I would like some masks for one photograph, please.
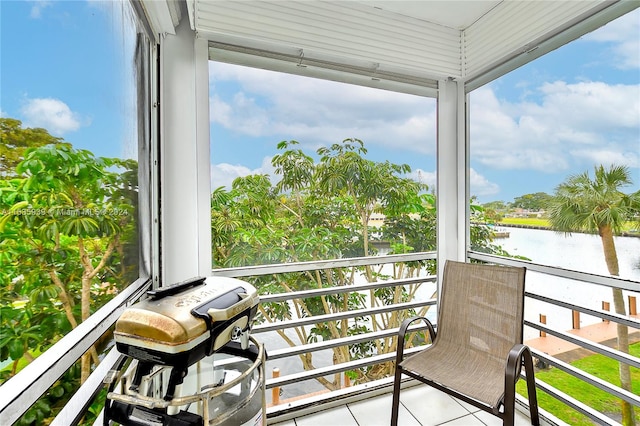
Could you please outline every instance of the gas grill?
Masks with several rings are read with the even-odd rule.
[[[125,356],[118,368],[108,380],[111,386],[107,398],[105,422],[110,419],[122,424],[139,425],[154,424],[158,425],[201,424],[211,417],[205,408],[214,404],[209,400],[224,391],[225,375],[223,367],[213,365],[221,359],[241,359],[249,360],[246,369],[252,363],[260,367],[258,376],[248,371],[242,374],[246,380],[265,379],[261,372],[264,362],[264,349],[250,335],[251,324],[256,313],[259,298],[254,287],[241,280],[222,277],[200,277],[147,293],[148,298],[126,309],[116,323],[114,334],[117,350]],[[201,408],[188,410],[174,408],[188,403],[183,408],[191,406],[196,400]],[[186,378],[198,385],[186,386],[192,390],[185,393],[182,385]],[[263,382],[257,386],[264,392]]]

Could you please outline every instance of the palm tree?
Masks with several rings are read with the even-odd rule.
[[[557,187],[549,210],[551,226],[554,230],[565,233],[578,232],[597,233],[601,239],[605,259],[610,275],[619,276],[619,268],[614,239],[614,234],[619,233],[626,221],[637,220],[640,212],[640,191],[627,195],[620,191],[621,188],[632,184],[628,167],[613,165],[607,170],[601,165],[595,167],[595,177],[591,179],[588,172],[571,176]],[[629,354],[628,327],[617,323],[617,340],[618,350]],[[635,425],[634,406],[621,399],[623,425]],[[613,301],[616,314],[626,315],[625,305],[622,290],[618,288],[613,288]],[[623,389],[631,391],[630,365],[620,362],[620,382]]]

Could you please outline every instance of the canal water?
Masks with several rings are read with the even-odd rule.
[[[532,262],[603,275],[609,275],[605,261],[600,237],[596,235],[577,233],[568,235],[547,230],[530,229],[510,227],[503,227],[509,234],[508,238],[495,239],[494,243],[501,246],[510,254],[528,257]],[[614,237],[620,268],[620,277],[640,281],[640,237]]]
[[[600,237],[596,235],[574,233],[570,235],[544,230],[505,227],[504,230],[509,232],[509,238],[496,239],[495,243],[511,254],[523,256],[536,263],[608,276],[609,274],[605,261]],[[527,291],[595,309],[602,309],[602,302],[608,302],[613,311],[612,292],[610,288],[531,272],[527,272]],[[640,282],[640,237],[615,237],[615,242],[621,278]],[[546,315],[548,326],[568,331],[572,326],[572,315],[570,311],[541,302],[527,299],[525,306],[525,318],[532,321],[538,321],[540,314]],[[601,320],[581,313],[581,326],[593,324]],[[538,331],[525,327],[525,340],[537,337]],[[624,292],[626,302],[629,295],[636,296],[640,302],[640,283],[637,292]]]

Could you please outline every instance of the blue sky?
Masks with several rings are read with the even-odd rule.
[[[594,165],[615,163],[630,166],[636,189],[640,186],[640,10],[636,11],[472,93],[471,104],[472,193],[482,202],[495,200],[512,201],[516,196],[541,191],[549,193],[570,174],[592,170]],[[296,139],[310,155],[318,148],[353,136],[364,140],[371,160],[410,164],[413,177],[433,186],[435,179],[435,99],[431,99],[211,62],[209,95],[212,148],[212,186],[229,185],[233,178],[251,173],[272,173],[270,162],[279,141]],[[99,36],[122,27],[109,13],[117,2],[81,1],[2,1],[0,5],[1,23],[1,115],[21,119],[27,126],[43,127],[77,146],[104,156],[131,156],[135,151],[130,142],[131,114],[123,100],[129,98],[123,87],[122,61],[129,48],[124,41]]]
[[[25,127],[43,127],[55,136],[63,138],[78,148],[89,149],[99,156],[128,157],[135,155],[135,145],[130,139],[132,124],[131,104],[124,99],[130,98],[127,85],[129,68],[124,68],[125,56],[130,54],[130,46],[120,38],[104,35],[114,33],[114,28],[121,28],[119,21],[112,12],[121,8],[117,2],[90,1],[42,1],[2,0],[0,4],[1,51],[0,56],[0,109],[2,116],[20,119]]]

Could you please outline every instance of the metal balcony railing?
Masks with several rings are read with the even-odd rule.
[[[640,291],[640,283],[635,281],[586,273],[490,255],[470,251],[469,258],[484,262],[495,263],[513,266],[525,266],[528,271],[568,279],[576,286],[574,291],[580,291],[579,286],[581,282],[636,292]],[[640,358],[631,355],[612,348],[595,341],[583,338],[563,330],[551,328],[538,321],[526,320],[536,315],[528,312],[525,307],[525,318],[524,325],[596,353],[626,364],[635,368],[640,368]],[[635,407],[640,407],[640,396],[605,381],[592,374],[579,369],[539,350],[532,348],[533,355],[543,362],[561,370],[605,392],[627,401]],[[624,325],[640,332],[640,321],[636,318],[629,316],[623,316],[604,310],[591,309],[586,307],[568,303],[559,296],[555,297],[547,297],[528,291],[524,295],[528,300],[539,300],[554,306],[565,308],[568,314],[579,312],[611,322]],[[607,425],[620,425],[616,420],[536,378],[536,385],[539,389],[586,416],[598,424]]]
[[[103,333],[111,327],[124,309],[140,297],[149,286],[149,281],[139,280],[39,358],[0,388],[0,424],[10,424],[17,420]],[[435,253],[414,253],[414,254],[345,259],[213,270],[212,275],[241,278],[250,282],[252,277],[323,270],[334,268],[349,268],[435,259]],[[309,327],[327,321],[348,321],[411,309],[419,310],[436,305],[436,298],[425,299],[378,306],[312,317],[301,316],[271,323],[265,322],[254,327],[253,335],[259,340],[278,330],[291,330],[297,327]],[[323,392],[312,395],[301,395],[289,400],[273,401],[267,412],[268,419],[283,419],[318,405],[327,404],[350,397],[361,397],[390,391],[390,380],[382,379],[330,392]],[[395,352],[378,354],[337,364],[330,363],[308,371],[301,369],[268,379],[266,385],[269,394],[277,394],[279,390],[305,382],[314,383],[316,379],[390,362],[395,358]],[[316,354],[338,347],[390,339],[398,329],[366,330],[360,334],[335,339],[274,348],[265,345],[271,363],[297,359],[301,355]],[[479,261],[526,267],[536,273],[568,279],[578,285],[583,282],[635,292],[640,288],[639,282],[572,271],[469,251],[469,258]],[[436,281],[434,276],[424,276],[372,282],[261,296],[261,303],[290,303],[296,299],[361,292],[367,293],[375,290]],[[69,402],[52,423],[59,425],[76,424],[86,411],[93,398],[102,387],[103,380],[120,356],[115,349],[107,355],[82,388]],[[531,320],[525,309],[525,326],[531,328],[624,363],[640,369],[640,359],[568,332]],[[539,359],[597,388],[640,407],[640,397],[605,381],[588,372],[580,370],[552,356],[534,349],[534,355]],[[636,318],[571,304],[564,300],[527,292],[526,297],[531,300],[538,300],[571,311],[575,311],[640,330],[640,321]],[[615,420],[542,381],[536,380],[539,389],[600,424],[617,425]]]

